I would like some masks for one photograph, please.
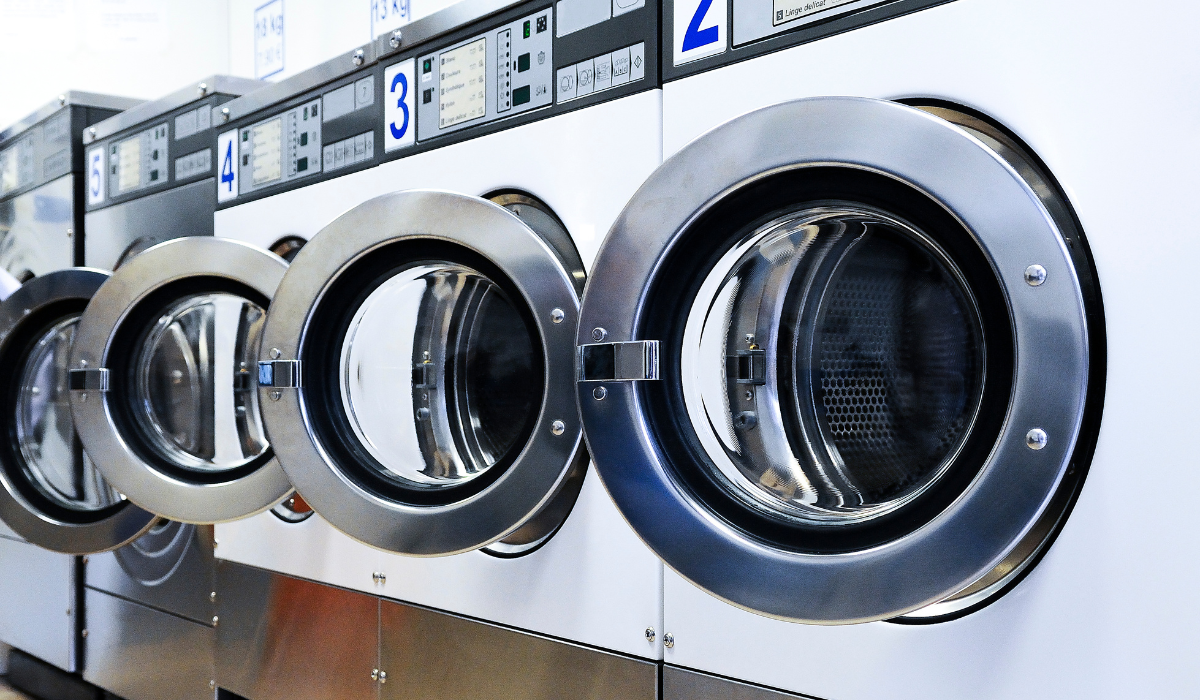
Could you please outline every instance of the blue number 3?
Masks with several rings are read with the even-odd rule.
[[[401,87],[401,92],[397,101],[397,107],[403,112],[403,122],[398,129],[393,120],[389,125],[392,137],[396,139],[402,138],[405,134],[407,130],[410,118],[409,109],[405,102],[407,94],[407,79],[404,73],[401,72],[396,74],[390,86],[390,92],[395,92],[398,83]]]
[[[710,44],[718,41],[718,26],[714,26],[701,30],[699,28],[714,0],[701,0],[701,1],[688,26],[683,37],[682,50],[684,52]]]

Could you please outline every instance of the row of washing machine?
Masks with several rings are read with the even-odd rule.
[[[468,0],[276,85],[248,86],[221,78],[89,126],[70,145],[78,178],[74,264],[42,267],[0,307],[0,391],[6,424],[0,515],[18,539],[88,559],[83,579],[87,660],[155,654],[178,660],[150,698],[229,694],[260,700],[288,697],[822,697],[1115,697],[1193,692],[1195,533],[1187,506],[1129,501],[1161,488],[1190,493],[1186,430],[1194,418],[1188,371],[1148,372],[1186,359],[1197,337],[1188,313],[1195,242],[1177,205],[1192,188],[1199,103],[1185,87],[1199,65],[1187,52],[1190,6],[1118,13],[1083,2],[688,0],[570,0],[511,3]],[[100,561],[128,573],[131,547],[157,565],[138,590],[187,581],[189,607],[91,582]],[[148,623],[98,635],[108,598],[190,624],[191,638]],[[17,275],[17,241],[53,238],[8,224],[5,266]],[[3,142],[5,178],[24,152]],[[15,175],[4,196],[38,191]],[[46,221],[48,199],[22,205]]]

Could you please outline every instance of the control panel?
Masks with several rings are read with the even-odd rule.
[[[487,32],[456,43],[437,52],[419,56],[417,60],[417,138],[422,140],[548,105],[553,102],[553,53],[552,10],[547,8]]]
[[[0,197],[41,184],[71,171],[71,112],[67,110],[58,113],[12,140],[0,150]]]
[[[164,122],[109,145],[108,162],[109,198],[126,194],[168,181],[169,146],[168,125]]]

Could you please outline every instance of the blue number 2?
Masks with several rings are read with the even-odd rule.
[[[701,1],[688,26],[683,37],[682,49],[683,53],[718,41],[718,26],[714,26],[701,30],[699,27],[711,6],[713,0],[701,0]]]
[[[408,87],[406,75],[402,72],[398,72],[394,78],[390,87],[390,92],[395,92],[398,83],[402,89],[397,101],[397,107],[403,112],[403,120],[401,126],[397,127],[394,121],[388,124],[392,137],[396,139],[402,138],[406,132],[410,121],[409,109],[405,102]]]
[[[227,149],[223,159],[220,180],[222,184],[228,183],[228,190],[232,193],[232,188],[235,177],[234,172],[234,166],[232,154],[232,139],[227,145]]]

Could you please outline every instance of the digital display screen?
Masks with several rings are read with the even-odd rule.
[[[439,120],[441,129],[484,116],[486,111],[486,38],[481,38],[458,48],[444,52],[439,56],[440,84],[439,107]]]
[[[281,177],[282,133],[282,118],[277,118],[255,126],[251,130],[251,139],[253,158],[253,173],[252,178],[255,185],[276,180]]]
[[[118,191],[123,192],[135,189],[140,185],[141,163],[141,139],[139,135],[119,143],[118,158]]]

